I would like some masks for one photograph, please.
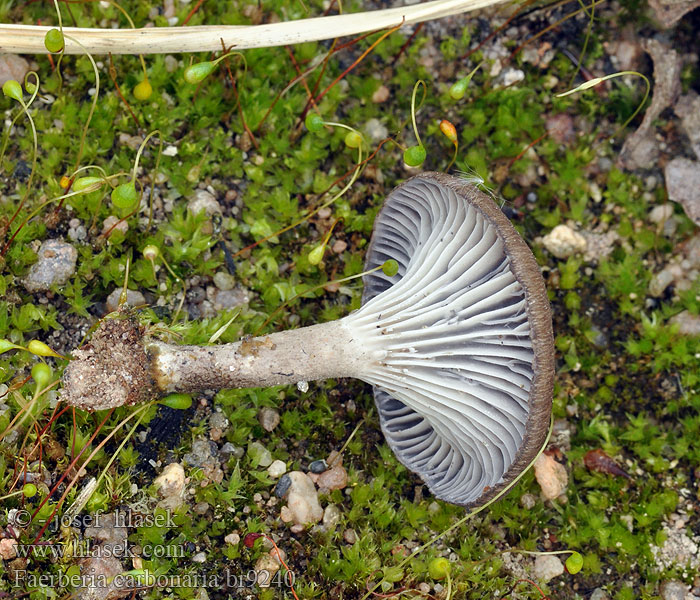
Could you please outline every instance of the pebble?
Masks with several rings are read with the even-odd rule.
[[[341,464],[336,464],[336,465],[317,476],[318,478],[316,482],[320,490],[325,492],[337,489],[344,489],[347,485],[347,472]]]
[[[691,314],[687,309],[670,318],[670,324],[678,324],[679,328],[679,333],[690,336],[700,336],[700,315]]]
[[[560,113],[545,117],[545,125],[548,135],[555,141],[560,144],[568,143],[574,140],[576,136],[573,120],[571,116],[565,113]]]
[[[342,240],[336,240],[333,245],[331,249],[336,254],[340,254],[344,252],[347,248],[347,246],[348,246],[346,242]]]
[[[537,499],[535,495],[528,493],[526,493],[521,496],[520,501],[521,505],[526,509],[529,510],[535,507],[537,503]]]
[[[558,258],[567,258],[579,252],[584,252],[586,249],[586,240],[583,236],[566,225],[558,225],[548,234],[542,238],[542,242],[547,250],[552,254]]]
[[[388,129],[376,118],[372,118],[367,121],[364,128],[364,131],[373,143],[377,143],[389,136],[388,135]]]
[[[201,515],[202,515],[206,514],[209,509],[210,505],[206,502],[199,502],[194,506],[193,510],[196,514]]]
[[[29,70],[29,63],[25,59],[18,55],[14,54],[0,54],[0,87],[7,81],[13,79],[23,84],[26,75]]]
[[[596,588],[596,590],[595,588],[591,594],[590,599],[591,600],[609,600],[609,597],[605,591],[601,588]]]
[[[700,225],[700,162],[681,157],[677,157],[668,162],[664,171],[668,196],[670,200],[681,203],[687,215],[696,225]]]
[[[534,471],[536,479],[540,486],[545,499],[552,500],[556,498],[565,492],[568,482],[568,475],[564,466],[556,461],[553,457],[543,453],[537,459],[534,464]]]
[[[655,206],[649,213],[649,218],[650,222],[657,224],[662,224],[673,216],[673,206],[668,203],[663,204]]]
[[[659,587],[659,593],[662,600],[684,600],[689,589],[687,585],[677,580],[666,580],[661,583]]]
[[[322,523],[328,529],[333,529],[340,522],[342,515],[340,508],[334,504],[329,504],[324,511]]]
[[[177,58],[172,55],[166,55],[164,60],[166,71],[169,73],[173,73],[178,67],[178,62]]]
[[[183,466],[179,463],[171,463],[165,467],[159,476],[154,480],[154,484],[162,497],[179,496],[183,496],[185,485],[185,472]]]
[[[258,420],[261,426],[266,431],[271,432],[280,424],[280,415],[276,409],[269,407],[263,407],[258,414]]]
[[[78,253],[76,249],[70,244],[57,239],[50,239],[43,242],[38,252],[39,259],[31,268],[23,283],[28,292],[47,291],[54,285],[64,285],[75,272]]]
[[[102,234],[105,235],[109,232],[119,231],[125,234],[128,232],[129,226],[126,220],[123,220],[116,216],[110,214],[103,222],[102,230]]]
[[[230,423],[227,417],[222,411],[216,411],[211,416],[209,422],[209,428],[210,426],[209,435],[211,440],[216,441],[221,439],[229,429]]]
[[[564,566],[559,558],[553,555],[541,555],[536,558],[534,565],[534,574],[536,579],[546,582],[564,573]]]
[[[249,292],[244,288],[239,288],[228,290],[219,290],[215,288],[212,289],[211,300],[214,307],[217,311],[232,309],[245,304],[248,304],[250,300]]]
[[[224,540],[226,543],[234,546],[239,544],[240,542],[240,536],[237,532],[232,532],[225,536]]]
[[[289,475],[285,473],[279,481],[275,487],[274,492],[275,496],[279,498],[283,498],[287,493],[291,487],[292,481]]]
[[[357,535],[353,529],[346,529],[343,533],[343,538],[345,542],[351,545],[356,543],[357,539]]]
[[[382,103],[388,100],[390,96],[390,91],[388,87],[382,84],[375,91],[372,95],[372,103]]]
[[[127,290],[126,299],[126,305],[133,307],[143,306],[147,304],[145,298],[141,292],[134,290]],[[107,311],[112,312],[117,310],[119,306],[119,301],[123,288],[120,287],[113,290],[107,298],[106,303]]]
[[[273,479],[277,479],[286,473],[286,465],[283,461],[279,460],[275,460],[267,469],[268,473]]]
[[[266,468],[270,466],[273,461],[271,453],[264,445],[256,441],[249,444],[247,452],[248,455],[254,463],[261,467]]]
[[[266,588],[271,586],[273,582],[273,578],[280,568],[281,564],[276,556],[276,551],[273,549],[271,553],[267,553],[260,556],[256,562],[254,569],[256,573],[256,579],[257,583],[260,588]]]
[[[325,460],[321,459],[322,460],[315,460],[309,464],[309,472],[316,474],[320,474],[324,472],[328,469],[328,465]]]
[[[507,87],[524,80],[525,76],[524,71],[510,67],[503,72],[503,84]]]
[[[16,558],[16,549],[17,541],[13,539],[0,539],[0,557],[4,560],[10,560]]]
[[[197,214],[203,211],[210,217],[216,214],[221,214],[222,212],[220,205],[212,193],[206,190],[201,189],[197,189],[193,198],[189,199],[187,207],[192,214]]]
[[[319,522],[323,516],[323,511],[319,503],[315,486],[310,478],[304,473],[300,471],[294,471],[288,474],[291,482],[287,495],[287,507],[295,524],[300,525]]]
[[[225,455],[231,455],[238,459],[242,458],[246,451],[241,447],[237,447],[230,442],[226,442],[220,449],[220,454]]]
[[[206,562],[207,557],[205,552],[199,552],[192,556],[192,562],[198,563],[202,563]]]
[[[129,595],[130,591],[118,586],[118,576],[125,570],[120,560],[111,554],[103,556],[103,552],[99,552],[93,549],[94,555],[82,560],[80,565],[81,573],[89,573],[90,577],[85,577],[81,580],[87,585],[78,587],[75,597],[79,600],[92,600],[112,598],[121,598]]]
[[[235,277],[228,273],[224,271],[219,271],[213,275],[213,281],[217,289],[223,291],[227,291],[231,290],[235,287],[236,281]]]
[[[687,94],[680,97],[674,109],[675,113],[682,118],[681,126],[688,137],[698,160],[700,160],[700,95],[692,91]]]

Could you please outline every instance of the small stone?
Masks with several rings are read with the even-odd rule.
[[[571,116],[565,113],[561,113],[545,117],[545,125],[548,135],[555,141],[560,144],[567,144],[574,140],[576,136],[573,120]]]
[[[276,409],[269,407],[263,407],[258,414],[258,420],[261,426],[266,431],[271,432],[280,424],[280,415]]]
[[[237,532],[232,532],[225,536],[224,540],[226,543],[234,546],[239,544],[240,542],[240,536]]]
[[[267,469],[268,473],[273,479],[277,479],[286,473],[286,465],[283,461],[279,460],[275,460]]]
[[[674,110],[677,115],[682,118],[682,127],[690,142],[697,159],[700,160],[700,95],[690,90],[689,93],[679,98]]]
[[[173,73],[178,67],[178,62],[177,58],[172,55],[166,55],[164,59],[165,66],[167,73]]]
[[[605,591],[601,588],[596,588],[596,590],[595,588],[591,594],[590,599],[591,600],[609,600],[609,597]]]
[[[372,143],[377,143],[388,137],[388,129],[376,118],[372,118],[367,121],[365,125],[364,130]]]
[[[291,512],[293,521],[298,525],[305,525],[309,523],[317,523],[323,518],[323,511],[319,503],[315,486],[309,477],[305,473],[298,471],[294,471],[288,474],[291,481],[291,483],[287,496],[287,507]]]
[[[9,80],[13,79],[22,84],[26,75],[29,70],[29,63],[22,57],[16,54],[4,54],[0,54],[0,87],[3,85]]]
[[[343,538],[345,542],[351,545],[356,543],[357,539],[357,535],[353,529],[346,529],[343,533]]]
[[[534,565],[534,572],[535,578],[544,582],[548,582],[552,579],[564,573],[564,566],[559,558],[553,555],[541,555],[536,558]]]
[[[382,103],[388,100],[390,96],[390,92],[389,88],[382,84],[375,91],[372,95],[372,103]]]
[[[281,565],[277,557],[273,554],[268,553],[260,556],[256,562],[254,569],[256,573],[256,580],[259,587],[264,588],[271,586],[273,578],[280,568]],[[275,550],[270,551],[276,554]]]
[[[666,187],[669,199],[682,205],[687,215],[696,225],[700,225],[700,163],[683,157],[679,157],[669,161],[665,168]]]
[[[568,481],[568,475],[565,467],[548,454],[542,453],[537,459],[534,464],[534,468],[535,476],[542,490],[542,493],[545,499],[552,500],[556,498],[565,492]]]
[[[281,478],[275,487],[274,492],[275,496],[279,498],[283,498],[288,492],[291,486],[292,481],[289,475],[285,473]]]
[[[216,310],[229,310],[249,303],[250,299],[248,291],[244,288],[239,287],[231,290],[221,290],[214,288],[214,292],[212,295],[212,302]]]
[[[342,489],[346,487],[347,483],[347,473],[342,465],[337,464],[327,470],[318,476],[317,484],[320,490],[324,491],[331,491],[337,489]]]
[[[507,87],[524,80],[525,76],[524,71],[510,67],[503,72],[503,83],[505,87]]]
[[[333,529],[340,522],[342,515],[340,508],[334,504],[330,504],[325,508],[323,516],[323,525],[328,529]]]
[[[136,290],[127,290],[126,299],[126,305],[133,307],[138,307],[146,305],[146,300],[142,293]],[[117,310],[119,306],[119,301],[123,288],[117,288],[111,292],[106,301],[107,312],[113,312]]]
[[[103,221],[102,232],[103,235],[111,234],[112,232],[117,231],[127,234],[129,227],[127,221],[116,216],[110,215]]]
[[[75,272],[78,254],[77,250],[70,244],[57,239],[50,239],[43,242],[38,252],[38,261],[31,268],[23,283],[28,292],[48,291],[53,285],[64,285]]]
[[[674,280],[674,275],[669,269],[665,269],[654,275],[649,284],[649,294],[654,297],[660,297],[666,289]]]
[[[325,460],[321,459],[322,460],[315,460],[309,464],[309,471],[315,474],[320,474],[324,472],[328,469],[328,465]]]
[[[16,558],[16,549],[17,541],[14,539],[0,539],[0,557],[4,560],[10,560]]]
[[[678,580],[666,580],[661,583],[659,587],[659,593],[662,600],[684,600],[690,587]]]
[[[171,463],[165,467],[160,475],[154,480],[154,484],[162,497],[179,496],[183,496],[185,485],[185,474],[183,466],[178,463]]]
[[[208,217],[222,213],[221,207],[214,196],[209,191],[201,189],[197,189],[193,198],[188,201],[187,209],[193,214],[197,214],[204,211]]]
[[[336,240],[331,248],[334,254],[340,254],[344,252],[347,248],[347,244],[345,241],[341,240]]]
[[[584,237],[566,225],[558,225],[548,234],[541,239],[546,249],[552,254],[558,258],[567,258],[579,252],[585,252],[587,244]]]
[[[671,318],[669,321],[672,324],[677,324],[679,327],[679,333],[689,336],[700,336],[700,315],[693,315],[688,310],[684,310]]]
[[[662,224],[673,216],[673,206],[667,203],[666,204],[658,205],[651,210],[649,214],[649,220],[653,223],[658,224]]]
[[[193,555],[191,561],[197,563],[201,563],[199,564],[206,562],[207,558],[206,553],[204,552],[199,552],[194,555]]]
[[[219,271],[213,275],[213,281],[218,290],[227,291],[234,289],[236,283],[236,279],[230,274],[224,271]]]
[[[210,505],[206,502],[199,502],[194,506],[193,510],[196,514],[201,515],[202,515],[206,514],[210,507]]]
[[[529,510],[535,507],[537,503],[537,499],[534,494],[526,493],[521,496],[520,501],[521,505],[526,509]]]
[[[266,468],[272,464],[273,460],[270,451],[262,444],[256,441],[249,444],[247,453],[255,465]]]

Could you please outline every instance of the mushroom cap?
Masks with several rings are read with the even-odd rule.
[[[541,271],[529,248],[491,198],[463,180],[440,173],[422,173],[399,186],[387,198],[377,218],[366,258],[367,271],[391,259],[398,261],[399,271],[393,278],[378,270],[364,276],[363,306],[350,317],[368,345],[382,350],[384,356],[361,378],[374,386],[374,395],[385,437],[402,464],[419,474],[434,495],[449,502],[470,507],[483,505],[511,484],[527,468],[542,447],[549,428],[554,376],[554,349],[550,307]]]

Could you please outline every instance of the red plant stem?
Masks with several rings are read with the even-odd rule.
[[[236,101],[236,105],[242,124],[252,143],[256,150],[259,150],[259,145],[253,133],[250,129],[246,121],[241,104],[236,81],[232,73],[228,57],[224,62],[226,66],[227,71],[232,87]],[[225,47],[223,40],[221,40],[224,55],[230,50]]]
[[[128,102],[121,92],[120,87],[117,80],[117,74],[116,69],[114,65],[112,56],[111,52],[108,53],[109,59],[109,67],[108,71],[111,79],[114,84],[116,91],[119,97],[127,109],[135,123],[138,129],[140,124],[136,116],[132,110]]]
[[[111,408],[108,413],[78,454],[70,463],[61,477],[52,488],[50,492],[41,502],[31,515],[30,522],[34,519],[40,510],[49,499],[56,491],[67,476],[69,471],[73,468],[82,455],[90,446],[104,425],[111,416],[115,409]],[[35,545],[42,536],[54,517],[60,506],[70,490],[72,486],[68,486],[59,500],[48,519],[35,538],[33,542]]]
[[[343,78],[351,71],[371,52],[385,39],[390,35],[402,27],[404,19],[402,19],[402,23],[388,30],[383,34],[366,50],[344,71],[316,97],[316,103],[318,103],[335,84]]]
[[[185,19],[182,24],[183,26],[187,25],[190,20],[201,6],[203,4],[204,0],[198,0],[198,1],[189,13]]]
[[[549,134],[545,132],[529,144],[515,157],[507,164],[507,169],[510,169],[516,161],[523,157],[526,152],[544,138]]]
[[[396,55],[393,59],[391,65],[395,65],[405,51],[410,45],[414,40],[417,35],[422,29],[424,25],[424,22],[420,22],[416,27],[413,32],[405,43],[401,47]],[[535,1],[533,0],[527,0],[530,1]]]

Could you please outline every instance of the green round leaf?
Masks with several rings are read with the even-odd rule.
[[[443,557],[439,557],[431,560],[428,566],[428,569],[430,577],[435,580],[440,580],[444,579],[448,576],[450,569],[450,564],[449,560]]]
[[[388,276],[391,277],[395,276],[398,272],[399,268],[398,262],[393,259],[389,259],[383,263],[382,268],[383,273]]]
[[[565,565],[568,572],[573,575],[581,571],[583,564],[583,559],[582,555],[578,552],[574,551],[565,561]]]
[[[318,265],[323,258],[325,248],[323,245],[319,245],[310,252],[309,251],[308,260],[311,265]]]
[[[32,367],[31,372],[32,376],[36,383],[38,389],[42,389],[46,387],[51,381],[52,375],[52,369],[46,364],[42,362],[38,362]]]
[[[116,187],[111,194],[111,199],[114,206],[121,209],[125,209],[132,208],[139,200],[139,194],[137,191],[133,182],[127,182]]]
[[[37,493],[37,488],[35,484],[32,483],[28,483],[23,486],[23,494],[26,498],[30,498],[34,497]]]
[[[14,99],[21,102],[23,95],[21,86],[16,80],[10,79],[3,84],[2,88],[4,95]]]
[[[170,394],[161,400],[160,403],[170,407],[171,408],[181,410],[185,410],[189,408],[192,404],[192,399],[190,395],[186,394]]]
[[[413,167],[417,167],[421,165],[425,161],[426,157],[426,151],[423,145],[417,145],[416,146],[410,147],[405,150],[403,157],[404,161],[408,166]]]
[[[345,137],[345,143],[347,147],[352,148],[357,148],[361,146],[362,140],[362,136],[358,132],[354,131],[349,131]]]
[[[86,176],[88,177],[82,177],[75,180],[71,189],[76,192],[87,191],[94,191],[98,189],[102,185],[104,181],[102,177]]]
[[[308,130],[313,133],[318,133],[323,131],[324,126],[324,122],[322,118],[316,113],[311,112],[307,114],[305,120],[305,124]]]
[[[204,80],[209,75],[212,73],[216,66],[215,62],[209,61],[196,63],[186,68],[184,72],[184,78],[187,83],[193,84],[197,84]]]
[[[138,100],[143,101],[147,100],[152,94],[152,87],[148,79],[146,78],[135,86],[133,90],[134,97]]]
[[[44,38],[44,44],[47,50],[52,53],[59,53],[64,49],[65,43],[64,37],[62,33],[59,29],[53,28],[47,32]]]

